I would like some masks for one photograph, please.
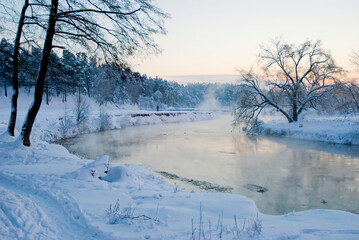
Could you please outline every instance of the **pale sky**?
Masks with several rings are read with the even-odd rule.
[[[269,41],[280,38],[286,42],[298,44],[308,40],[321,40],[323,48],[331,52],[338,65],[348,70],[354,70],[349,61],[353,50],[359,50],[359,0],[302,0],[298,1],[288,0],[208,0],[157,0],[157,6],[172,16],[166,23],[167,35],[156,37],[156,41],[164,52],[158,55],[152,55],[133,61],[134,70],[154,77],[159,76],[169,80],[177,80],[181,82],[193,81],[198,82],[201,77],[197,75],[203,75],[203,81],[209,79],[207,75],[217,75],[220,82],[220,75],[225,75],[226,81],[237,74],[236,69],[245,69],[257,65],[257,56],[260,50],[259,45],[268,45]],[[209,81],[213,82],[216,77],[214,76]],[[196,80],[192,78],[195,74]]]

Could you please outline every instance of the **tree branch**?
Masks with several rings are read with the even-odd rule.
[[[108,11],[104,10],[90,9],[83,9],[67,11],[60,12],[57,14],[57,18],[61,18],[63,16],[72,15],[70,14],[77,13],[81,13],[88,12],[100,14],[109,14],[125,16],[127,15],[131,15],[141,10],[141,7],[133,11],[125,13],[123,13],[119,11]]]

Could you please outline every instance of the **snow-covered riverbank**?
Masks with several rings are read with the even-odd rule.
[[[109,164],[106,156],[99,157],[96,161],[90,161],[73,156],[62,146],[46,143],[40,139],[55,140],[45,136],[54,136],[58,126],[53,121],[64,115],[64,105],[59,104],[43,105],[34,128],[34,136],[31,148],[24,147],[14,137],[10,137],[5,133],[0,138],[0,234],[3,239],[254,239],[359,239],[359,215],[341,211],[325,210],[314,210],[290,213],[280,216],[272,216],[259,213],[253,201],[240,195],[221,193],[205,193],[187,192],[171,185],[142,167],[137,165]],[[8,107],[1,98],[0,111],[0,133],[5,132],[8,115]],[[146,120],[147,115],[137,118],[127,116],[122,122],[133,124],[131,118],[137,119],[134,124],[153,123]],[[21,106],[19,116],[20,124],[28,106]],[[158,122],[174,121],[174,117],[163,115]],[[87,131],[98,130],[93,119]],[[177,121],[192,120],[184,115],[178,115]],[[112,122],[121,123],[120,117]],[[111,116],[111,108],[105,109]],[[113,108],[113,116],[118,108]],[[154,119],[159,116],[151,115]],[[52,134],[46,135],[49,130]]]
[[[150,111],[140,110],[135,106],[131,105],[123,106],[119,106],[111,104],[100,106],[92,99],[84,97],[86,106],[88,106],[87,110],[86,119],[81,124],[77,124],[76,119],[77,97],[72,95],[68,97],[67,102],[63,103],[60,98],[56,98],[51,101],[49,105],[43,103],[35,122],[32,132],[32,139],[39,139],[49,142],[53,142],[65,138],[75,137],[76,135],[85,133],[116,129],[129,126],[180,122],[197,121],[211,119],[216,116],[213,112],[207,111]],[[25,117],[29,106],[32,101],[32,94],[21,93],[19,98],[18,115],[16,128],[19,132]],[[0,123],[7,124],[10,112],[10,97],[0,96]]]
[[[330,143],[359,145],[359,115],[346,115],[342,116],[332,115],[317,115],[313,113],[311,114],[307,114],[304,119],[294,123],[289,123],[285,119],[268,121],[261,125],[259,132],[260,134],[294,138],[312,141],[321,141]]]

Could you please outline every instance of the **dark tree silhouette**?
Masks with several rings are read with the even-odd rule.
[[[19,57],[20,41],[25,21],[25,15],[26,11],[29,6],[29,0],[25,0],[22,9],[19,20],[18,27],[15,40],[13,54],[13,62],[12,66],[13,68],[12,85],[13,91],[11,103],[11,110],[9,122],[8,127],[8,131],[9,135],[14,136],[14,131],[16,123],[17,113],[17,103],[19,92],[19,86],[18,81],[19,69],[18,64],[19,66]]]
[[[46,75],[47,69],[48,64],[52,47],[52,41],[55,33],[56,17],[58,9],[58,0],[52,0],[51,8],[49,16],[49,21],[45,40],[44,45],[39,71],[37,76],[34,96],[34,100],[30,107],[22,127],[21,136],[23,141],[23,145],[30,146],[30,136],[33,124],[35,120],[37,114],[40,108],[42,100],[44,83]]]

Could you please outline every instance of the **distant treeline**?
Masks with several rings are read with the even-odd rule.
[[[233,84],[218,84],[200,83],[184,85],[176,82],[170,82],[160,78],[152,78],[140,73],[131,71],[131,69],[126,67],[113,64],[101,63],[94,57],[90,57],[85,53],[79,53],[75,55],[68,50],[64,49],[61,57],[53,51],[51,55],[45,86],[45,99],[48,104],[53,96],[62,97],[64,102],[69,94],[85,94],[94,99],[102,105],[109,102],[117,104],[137,104],[140,108],[147,109],[153,109],[157,106],[166,107],[186,107],[190,108],[198,106],[205,100],[214,99],[222,106],[230,106],[235,103],[237,85]],[[41,56],[41,49],[33,47],[30,52],[21,50],[20,57],[19,87],[30,89],[35,85],[35,81]],[[9,86],[11,86],[12,66],[12,52],[13,45],[3,38],[0,45],[0,80],[6,96]]]

